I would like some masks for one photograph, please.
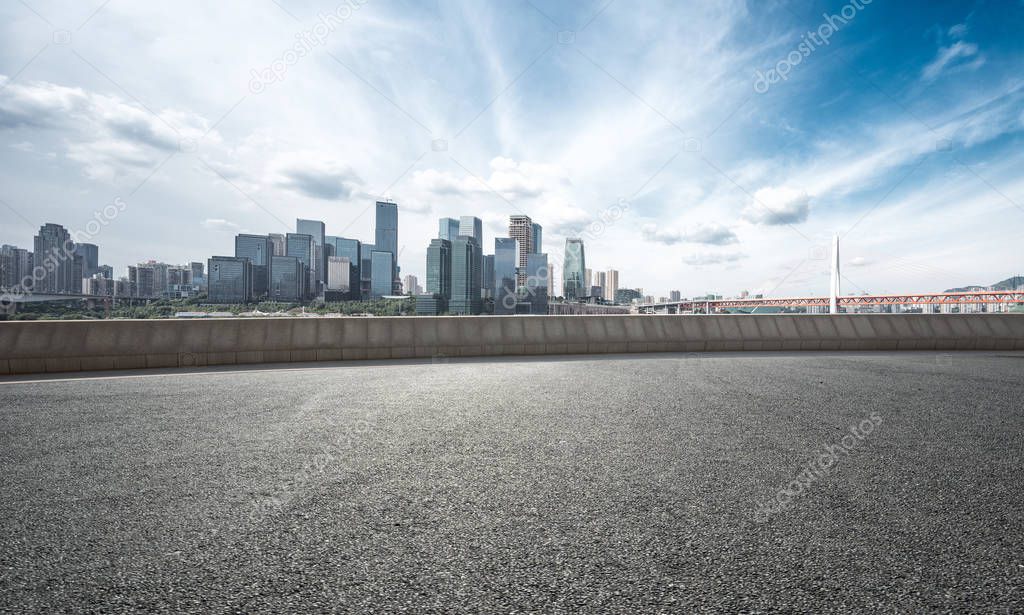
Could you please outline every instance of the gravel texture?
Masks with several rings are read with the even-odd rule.
[[[270,368],[92,374],[81,378],[0,378],[0,612],[641,612],[1024,612],[1024,355],[1017,353],[736,353],[290,365]]]

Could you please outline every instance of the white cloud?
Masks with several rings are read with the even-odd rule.
[[[733,263],[748,257],[744,254],[735,252],[727,253],[702,252],[695,252],[684,257],[683,262],[689,265],[698,267]]]
[[[271,165],[271,183],[309,197],[326,200],[345,200],[351,197],[353,193],[362,183],[361,177],[349,166],[324,154],[308,152],[296,152],[279,155]]]
[[[809,216],[810,208],[810,198],[806,191],[788,186],[762,188],[756,191],[751,202],[744,210],[742,214],[743,218],[755,224],[771,226],[778,225],[789,225],[805,222]]]
[[[726,227],[719,224],[699,225],[687,230],[680,230],[670,227],[663,227],[656,224],[646,224],[641,229],[644,240],[670,245],[681,243],[691,243],[711,245],[725,245],[737,243],[738,239],[734,232]]]
[[[926,81],[935,80],[947,67],[958,66],[966,66],[973,69],[981,66],[984,62],[984,58],[978,55],[978,48],[977,44],[958,41],[948,47],[941,47],[935,59],[922,69],[922,78]],[[958,63],[958,60],[971,58],[977,56],[973,62],[966,64],[962,62]]]

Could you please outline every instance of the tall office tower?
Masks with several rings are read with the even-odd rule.
[[[681,301],[681,291],[677,290],[671,290],[669,294],[669,300],[674,302]]]
[[[518,241],[513,238],[496,237],[494,241],[494,315],[500,315],[515,314],[517,299],[517,290],[520,285],[517,278],[517,268],[518,256],[517,251]],[[525,273],[525,264],[522,271]]]
[[[467,236],[472,237],[475,241],[477,252],[475,256],[475,260],[478,265],[478,274],[474,283],[477,288],[482,287],[483,277],[483,266],[482,268],[483,256],[482,222],[479,218],[472,216],[462,216],[460,219],[459,236]]]
[[[540,224],[532,223],[531,253],[538,254],[543,252],[542,247],[542,228]]]
[[[491,255],[482,255],[482,274],[481,297],[483,299],[493,298],[495,286],[495,258],[493,254]]]
[[[371,258],[372,253],[377,247],[373,244],[362,243],[360,254],[360,295],[362,299],[366,300],[370,298],[371,294],[371,279],[372,275]]]
[[[619,271],[612,269],[610,269],[605,272],[605,283],[603,287],[604,297],[608,302],[616,302],[616,293],[619,288]]]
[[[521,286],[525,285],[526,276],[525,274],[527,254],[534,252],[532,245],[534,231],[533,224],[528,216],[522,215],[511,215],[509,225],[509,237],[516,240],[519,252],[516,263],[518,269],[517,280],[517,286]]]
[[[245,234],[238,234],[235,239],[235,257],[248,258],[253,266],[253,298],[262,299],[268,295],[272,269],[273,245],[269,236],[265,235]]]
[[[547,286],[548,294],[549,298],[555,295],[555,264],[549,261],[548,266],[548,271]]]
[[[349,275],[350,283],[349,294],[348,299],[360,299],[360,282],[362,278],[361,272],[362,268],[362,243],[358,240],[340,237],[328,236],[327,241],[328,246],[333,246],[333,252],[334,256],[344,257],[349,259],[350,265],[350,271]]]
[[[449,310],[452,314],[475,315],[481,312],[480,288],[479,283],[482,277],[481,256],[481,250],[474,237],[470,236],[460,235],[452,245],[452,296],[449,306]]]
[[[600,289],[600,291],[592,296],[598,298],[603,298],[604,292],[604,288],[606,284],[606,273],[602,271],[593,271],[592,276],[592,286]]]
[[[306,271],[307,280],[304,281],[303,290],[306,293],[304,299],[311,296],[317,291],[317,284],[312,269],[312,264],[316,254],[314,238],[308,234],[288,233],[286,236],[286,255],[298,258],[302,264]]]
[[[252,265],[248,258],[240,257],[214,256],[208,260],[208,298],[211,303],[220,303],[224,304],[237,303],[249,303],[252,299]]]
[[[386,251],[392,253],[392,288],[387,294],[395,294],[400,286],[398,259],[398,207],[396,203],[377,201],[376,206],[375,235],[375,246],[377,251]]]
[[[525,299],[530,303],[530,314],[537,315],[547,315],[549,298],[548,292],[550,272],[548,266],[548,255],[543,253],[528,254],[526,269]]]
[[[587,267],[584,271],[584,288],[589,289],[592,285],[592,270]],[[589,291],[585,294],[589,295]]]
[[[395,271],[394,256],[392,252],[388,251],[383,251],[378,249],[371,252],[371,298],[378,299],[394,293],[394,279]]]
[[[91,278],[94,274],[98,272],[99,265],[98,258],[98,246],[90,243],[79,243],[75,245],[75,255],[83,258],[82,269],[82,278]]]
[[[459,236],[460,220],[453,218],[439,218],[439,230],[438,237],[449,241],[453,241]]]
[[[296,219],[296,234],[305,234],[311,236],[314,243],[314,247],[310,261],[307,265],[311,270],[311,278],[314,282],[310,295],[317,295],[321,291],[326,279],[326,258],[325,245],[326,241],[325,224],[321,221],[301,219]]]
[[[75,292],[74,267],[74,244],[67,230],[59,224],[47,223],[40,227],[39,234],[34,237],[33,265],[35,271],[42,274],[35,276],[33,288],[36,293],[66,293]],[[81,278],[76,282],[80,293]]]
[[[426,252],[426,293],[443,299],[445,303],[440,310],[442,312],[447,310],[447,302],[451,299],[452,287],[452,241],[439,238],[431,240]]]
[[[565,245],[565,255],[563,263],[563,296],[568,301],[573,301],[583,298],[587,293],[585,283],[585,253],[583,240],[578,238],[567,238]]]
[[[292,256],[275,256],[271,258],[269,293],[269,300],[283,302],[301,302],[306,295],[305,284],[305,267],[299,258]]]
[[[272,233],[268,235],[271,242],[274,256],[286,256],[286,240],[285,235]]]

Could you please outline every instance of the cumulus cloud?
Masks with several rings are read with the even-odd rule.
[[[732,263],[746,258],[745,254],[735,252],[729,253],[695,252],[683,258],[683,263],[693,266],[702,266]]]
[[[275,185],[314,198],[326,200],[347,200],[363,182],[353,169],[344,163],[319,154],[308,152],[282,154],[272,164],[272,180]]]
[[[758,190],[754,195],[754,200],[742,211],[742,217],[751,223],[770,226],[800,223],[807,220],[810,210],[810,198],[806,191],[786,186],[779,187],[766,187]]]
[[[734,232],[725,226],[717,224],[700,225],[687,230],[680,230],[670,227],[662,227],[655,224],[646,224],[641,229],[644,240],[670,245],[684,242],[709,245],[725,245],[737,243],[738,239]]]
[[[561,187],[570,184],[565,171],[556,165],[520,162],[504,157],[496,157],[489,162],[490,172],[488,176],[460,175],[434,169],[418,171],[413,174],[413,182],[423,189],[436,195],[472,197],[488,193],[496,192],[507,199],[532,199],[556,191]]]
[[[218,143],[221,137],[210,131],[206,119],[185,111],[170,109],[153,112],[135,103],[125,101],[118,97],[91,92],[78,87],[68,87],[46,82],[9,83],[6,77],[0,77],[0,129],[26,128],[60,131],[68,158],[81,164],[85,175],[91,179],[109,180],[125,171],[154,166],[170,152],[177,151],[184,141],[204,139],[207,143]]]
[[[930,81],[936,78],[948,67],[959,67],[976,68],[981,66],[984,62],[984,58],[978,54],[978,48],[976,44],[963,41],[958,41],[948,47],[941,47],[935,59],[922,69],[922,78],[926,81]],[[965,61],[971,58],[976,58],[970,62]]]

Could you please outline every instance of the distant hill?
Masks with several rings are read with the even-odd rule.
[[[1024,286],[1024,276],[1016,275],[994,284],[990,286],[983,286],[975,285],[944,290],[944,292],[966,292],[992,290],[1014,290],[1019,287]]]

